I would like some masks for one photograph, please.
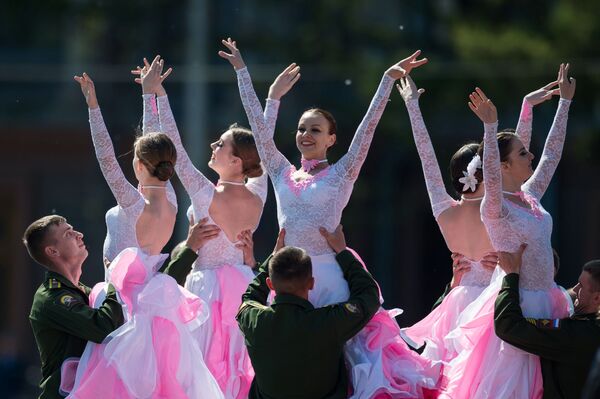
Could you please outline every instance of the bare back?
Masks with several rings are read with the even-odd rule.
[[[209,209],[209,215],[215,224],[219,226],[231,243],[237,241],[237,235],[244,230],[249,229],[254,231],[259,223],[263,208],[263,203],[260,197],[244,186],[219,186],[215,189]]]
[[[479,260],[488,252],[493,252],[494,250],[485,227],[481,219],[480,212],[480,201],[471,202],[463,201],[454,206],[449,208],[440,214],[437,221],[448,248],[453,252],[458,252],[473,260]]]
[[[165,195],[153,197],[150,202],[147,199],[143,211],[139,217],[136,224],[136,235],[139,246],[145,252],[152,255],[159,254],[170,239],[174,229],[176,218],[177,208],[170,203]]]

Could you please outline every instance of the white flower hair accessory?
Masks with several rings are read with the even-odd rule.
[[[462,190],[464,193],[468,189],[474,192],[476,189],[479,180],[475,176],[476,171],[481,168],[482,164],[480,156],[477,153],[472,159],[467,166],[467,170],[463,172],[464,177],[458,179],[458,181],[464,185]]]

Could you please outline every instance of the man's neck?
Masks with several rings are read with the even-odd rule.
[[[290,292],[286,292],[276,291],[276,295],[290,295],[298,297],[308,301],[308,295],[309,291],[308,290],[304,290],[302,291]]]
[[[82,268],[81,265],[59,265],[61,266],[55,266],[55,268],[51,270],[61,275],[71,282],[76,288],[79,283]]]

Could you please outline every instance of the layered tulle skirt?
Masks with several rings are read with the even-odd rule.
[[[457,327],[460,316],[467,306],[477,299],[486,287],[484,286],[467,285],[456,287],[449,292],[438,307],[434,309],[422,320],[410,327],[402,329],[402,336],[412,347],[416,349],[426,345],[421,355],[426,358],[435,361],[447,362],[454,358],[457,354],[456,349],[449,345],[445,340],[448,333]]]
[[[63,390],[70,391],[69,398],[175,398],[179,399],[196,398],[214,399],[223,397],[217,383],[205,365],[202,354],[192,334],[208,317],[206,306],[199,298],[183,288],[170,276],[155,272],[164,260],[165,256],[147,256],[140,249],[128,248],[119,254],[111,264],[110,281],[116,289],[123,306],[126,322],[107,337],[102,344],[88,343],[78,364],[73,384],[69,388],[69,370],[74,370],[74,362],[66,363],[63,368]],[[102,295],[103,290],[97,286],[93,293]],[[99,303],[99,298],[92,297],[90,303]]]
[[[418,398],[429,397],[436,385],[440,370],[439,365],[420,356],[409,348],[400,336],[400,329],[394,319],[401,311],[397,310],[387,311],[381,307],[373,318],[357,335],[347,342],[345,349],[345,356],[352,384],[350,398],[357,399],[392,398]],[[309,293],[309,299],[316,308],[346,301],[349,297],[349,289],[340,267],[333,254],[311,256],[315,286]]]
[[[187,278],[185,285],[187,289],[197,295],[207,304],[210,311],[210,319],[193,333],[196,341],[202,352],[207,366],[217,381],[226,399],[245,399],[248,394],[254,373],[246,348],[244,338],[237,324],[235,317],[240,306],[242,294],[246,291],[249,284],[254,278],[254,274],[249,266],[241,265],[226,265],[211,269],[194,270]]]
[[[499,339],[494,332],[494,304],[505,273],[497,268],[490,284],[477,299],[470,304],[461,314],[457,322],[458,326],[446,336],[445,345],[457,351],[458,356],[445,366],[440,386],[441,390],[440,398],[465,399],[501,398],[505,399],[542,398],[543,388],[539,358],[521,350]],[[567,318],[573,313],[573,304],[565,289],[556,285],[547,290],[532,290],[520,289],[521,308],[525,317],[540,319],[545,318]]]

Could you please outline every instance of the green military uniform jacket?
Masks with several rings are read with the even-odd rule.
[[[543,380],[544,398],[575,398],[579,399],[596,350],[600,347],[600,321],[597,314],[577,314],[570,318],[549,320],[529,319],[524,318],[520,307],[519,284],[519,275],[514,272],[504,277],[503,285],[495,303],[495,333],[503,340],[525,351],[540,356]]]
[[[65,277],[55,272],[47,271],[44,282],[35,293],[29,317],[40,355],[42,370],[42,379],[39,386],[42,390],[40,398],[46,399],[64,397],[59,393],[61,366],[64,360],[73,357],[77,358],[81,356],[88,341],[100,343],[113,331],[123,323],[123,314],[113,286],[109,285],[105,301],[97,310],[89,306],[89,298],[90,288],[80,283],[76,287]],[[185,279],[184,271],[188,273],[197,254],[187,248],[164,268],[164,272],[182,281]]]
[[[266,284],[268,259],[260,268],[260,272],[243,296],[243,302],[237,316],[238,324],[245,337],[246,346],[256,374],[249,393],[249,399],[277,399],[284,398],[307,399],[331,399],[346,398],[348,393],[348,378],[343,356],[343,345],[365,326],[379,307],[379,297],[377,285],[371,276],[351,253],[345,249],[336,256],[349,286],[350,296],[347,302],[316,309],[305,299],[290,294],[277,294],[271,306],[266,306],[269,289]]]

